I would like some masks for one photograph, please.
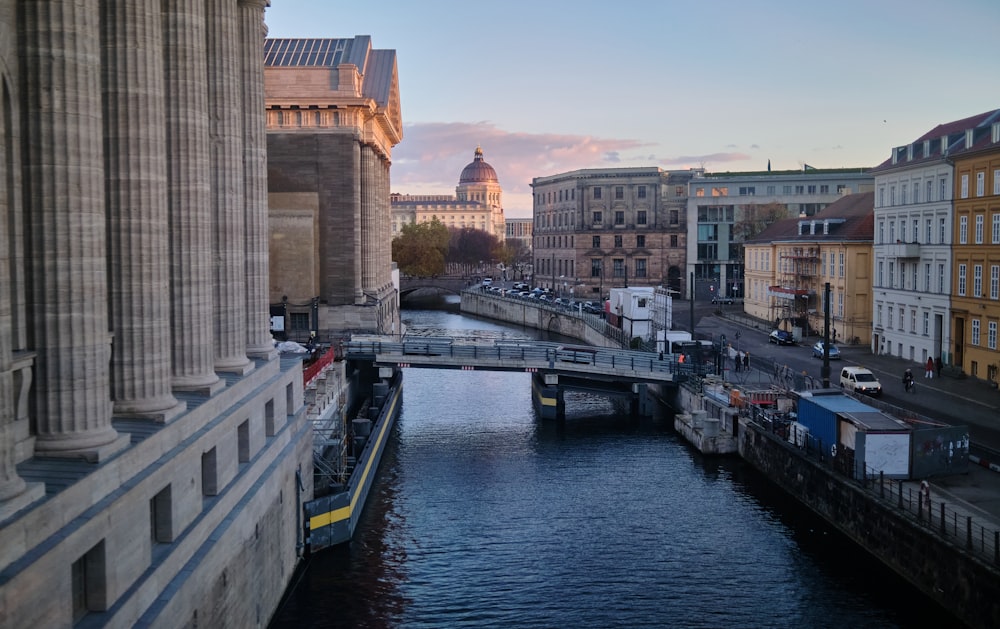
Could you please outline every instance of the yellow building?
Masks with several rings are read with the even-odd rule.
[[[998,327],[1000,323],[1000,109],[973,128],[966,130],[964,137],[949,150],[955,170],[952,277],[952,329],[954,364],[971,376],[997,381],[1000,368],[1000,353],[998,349]]]
[[[822,334],[824,326],[824,302],[825,284],[830,283],[830,334],[837,342],[870,342],[872,291],[871,284],[874,193],[859,193],[845,196],[812,217],[780,220],[767,227],[756,237],[746,242],[744,250],[745,280],[744,310],[749,315],[771,322],[777,327],[791,331],[797,339],[810,335]]]

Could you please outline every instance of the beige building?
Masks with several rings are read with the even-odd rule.
[[[744,312],[792,332],[798,338],[812,334],[822,334],[824,327],[824,296],[826,283],[830,284],[830,335],[839,342],[869,342],[871,332],[873,192],[846,195],[811,217],[781,220],[764,229],[757,237],[745,243],[746,293],[744,297]]]
[[[400,233],[404,225],[428,222],[436,219],[448,228],[462,229],[469,228],[481,230],[496,236],[501,243],[507,235],[502,198],[502,190],[495,169],[485,161],[482,149],[477,146],[473,161],[466,166],[461,173],[455,196],[443,195],[410,195],[395,193],[391,194],[392,216],[392,232],[393,238]]]
[[[268,268],[262,53],[266,0],[185,3],[139,0],[0,2],[0,343],[0,627],[143,626],[265,626],[299,560],[301,501],[312,494],[311,462],[313,434],[304,417],[301,362],[278,360],[268,328]]]
[[[534,283],[578,300],[596,300],[606,298],[613,287],[659,286],[683,292],[685,259],[687,185],[695,171],[666,171],[653,167],[609,169],[587,169],[533,179],[533,227]]]
[[[267,135],[267,197],[270,215],[270,298],[273,316],[283,323],[286,336],[302,341],[314,330],[324,339],[356,331],[392,334],[400,332],[398,293],[391,257],[390,169],[392,148],[403,138],[395,51],[374,49],[367,35],[346,39],[268,39],[265,43],[265,96]]]
[[[951,226],[955,236],[952,247],[952,323],[954,347],[954,364],[971,376],[998,382],[1000,378],[1000,347],[998,343],[998,328],[1000,324],[1000,110],[993,110],[963,129],[960,140],[952,146],[949,155],[954,165],[954,221]]]

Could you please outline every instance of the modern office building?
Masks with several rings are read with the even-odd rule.
[[[354,332],[400,333],[398,286],[391,259],[390,165],[392,148],[403,139],[395,50],[374,49],[369,36],[342,39],[267,39],[265,43],[265,99],[267,131],[267,197],[270,215],[270,299],[273,315],[284,321],[285,332],[291,339],[305,340],[313,330],[324,340]]]
[[[265,626],[298,562],[301,544],[301,500],[312,493],[311,467],[313,434],[304,417],[301,361],[279,359],[268,331],[268,258],[262,57],[265,0],[221,2],[0,2],[0,314],[0,622],[1,627],[142,626]]]
[[[455,196],[443,195],[411,195],[395,193],[391,194],[392,236],[398,235],[404,225],[437,220],[447,227],[459,229],[472,228],[492,234],[501,242],[506,238],[506,230],[501,187],[495,168],[485,161],[482,149],[477,146],[473,160],[461,172]]]
[[[828,303],[831,339],[841,342],[867,343],[871,332],[873,192],[845,195],[811,217],[782,219],[766,227],[755,237],[745,242],[745,281],[744,310],[747,314],[773,323],[774,327],[791,331],[796,338],[823,333]],[[829,302],[825,301],[826,284],[830,285]]]
[[[583,300],[606,299],[612,287],[661,286],[680,292],[684,290],[687,184],[697,171],[666,171],[653,167],[609,169],[586,169],[533,179],[533,226],[534,284],[552,289],[565,296]]]
[[[844,195],[873,191],[873,176],[865,169],[817,169],[806,166],[802,171],[776,171],[737,173],[699,173],[690,183],[687,204],[687,226],[686,275],[695,274],[695,296],[700,300],[718,296],[741,298],[744,293],[744,262],[742,242],[755,236],[767,225],[780,218],[811,217]]]
[[[1000,110],[995,110],[951,125],[948,131],[956,131],[957,139],[950,143],[949,158],[954,165],[954,218],[950,226],[953,234],[951,307],[953,351],[953,363],[967,374],[997,383],[1000,372],[1000,352],[998,348],[998,327],[1000,323]]]

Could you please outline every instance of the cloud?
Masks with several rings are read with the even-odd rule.
[[[503,192],[504,207],[508,217],[528,217],[532,209],[532,179],[583,169],[618,167],[654,167],[679,169],[709,167],[714,164],[754,161],[749,154],[736,152],[667,156],[650,151],[664,148],[656,144],[628,138],[603,138],[586,135],[531,133],[506,131],[487,121],[467,123],[418,123],[404,126],[403,141],[392,150],[391,191],[406,194],[441,194],[454,195],[462,170],[473,161],[476,147],[482,147],[485,161],[495,169]]]

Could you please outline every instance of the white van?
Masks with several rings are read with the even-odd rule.
[[[492,277],[484,277],[482,281],[482,285],[485,287],[489,287],[493,285],[493,281]]]
[[[861,367],[852,366],[841,369],[840,382],[841,387],[860,393],[876,396],[880,396],[882,392],[882,388],[876,376],[868,369]]]

